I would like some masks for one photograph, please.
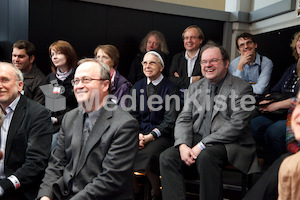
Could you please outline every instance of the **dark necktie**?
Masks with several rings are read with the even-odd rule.
[[[152,83],[151,81],[148,85],[148,93],[149,97],[154,94],[155,94],[155,87]]]
[[[84,144],[85,144],[91,130],[91,126],[92,127],[90,119],[87,113],[84,113],[84,121],[82,140],[83,138],[82,142],[82,146],[84,146]]]
[[[210,93],[210,109],[208,110],[206,115],[208,115],[205,117],[208,117],[208,122],[209,122],[207,127],[207,131],[206,129],[208,136],[211,132],[211,123],[213,122],[211,122],[213,110],[214,110],[214,98],[216,94],[217,90],[217,86],[216,85],[212,85]]]

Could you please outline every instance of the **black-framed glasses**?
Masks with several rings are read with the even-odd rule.
[[[217,64],[220,60],[224,60],[222,59],[212,58],[214,59],[208,60],[201,60],[200,63],[202,65],[207,65],[205,64],[210,63],[214,65],[215,64]]]
[[[82,84],[87,84],[95,80],[99,81],[103,81],[108,79],[96,79],[89,77],[84,77],[82,78],[76,78],[71,81],[72,85],[75,86],[73,85],[78,85],[80,81]]]

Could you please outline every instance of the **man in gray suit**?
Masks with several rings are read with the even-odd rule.
[[[138,150],[138,123],[131,115],[121,109],[107,98],[110,86],[110,70],[106,65],[94,59],[85,59],[80,61],[73,80],[75,96],[79,104],[79,107],[67,113],[64,117],[60,131],[57,145],[52,152],[45,176],[39,190],[38,199],[45,200],[63,200],[67,199],[78,200],[96,199],[125,200],[133,199],[133,181],[132,177],[134,158]]]
[[[201,71],[205,78],[191,84],[186,95],[186,100],[183,110],[178,116],[175,127],[175,142],[174,147],[171,147],[163,152],[160,157],[160,167],[162,178],[162,195],[164,200],[180,200],[185,199],[185,187],[184,178],[185,172],[194,170],[192,175],[195,179],[195,174],[200,175],[200,200],[217,200],[222,199],[222,168],[229,163],[240,170],[245,173],[251,173],[259,171],[259,166],[256,158],[255,147],[255,143],[251,135],[250,122],[251,111],[254,107],[255,99],[251,94],[252,90],[251,86],[241,79],[233,76],[228,73],[229,57],[225,49],[209,41],[201,50]]]

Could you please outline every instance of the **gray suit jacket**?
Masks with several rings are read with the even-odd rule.
[[[211,121],[211,134],[201,140],[207,147],[216,143],[224,143],[227,151],[228,162],[245,173],[259,172],[259,166],[257,160],[256,153],[255,142],[252,136],[250,125],[251,111],[246,111],[241,108],[242,101],[243,96],[252,94],[252,88],[248,83],[239,78],[235,77],[228,73],[219,91],[217,100],[215,107],[217,106],[220,109],[214,109]],[[188,92],[185,96],[185,102],[184,107],[177,119],[175,129],[175,146],[185,143],[192,148],[192,144],[193,136],[199,132],[205,112],[206,105],[209,101],[208,84],[208,80],[204,78],[190,85]],[[248,102],[242,105],[250,110],[249,107],[253,106],[255,102]]]
[[[47,196],[53,199],[74,199],[72,200],[105,199],[114,200],[133,199],[132,176],[134,159],[138,150],[138,133],[139,127],[137,122],[132,116],[115,105],[116,109],[112,111],[103,110],[96,122],[86,142],[85,147],[81,153],[81,145],[83,125],[83,114],[81,108],[77,108],[65,114],[59,135],[58,144],[51,155],[48,167],[39,192],[38,197]],[[72,194],[70,184],[75,181],[79,190],[77,194]]]

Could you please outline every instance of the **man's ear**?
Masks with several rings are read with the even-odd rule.
[[[24,85],[23,81],[18,81],[17,84],[19,94],[23,89],[23,85]]]
[[[32,65],[33,61],[34,63],[35,57],[33,54],[30,58],[30,62]]]

